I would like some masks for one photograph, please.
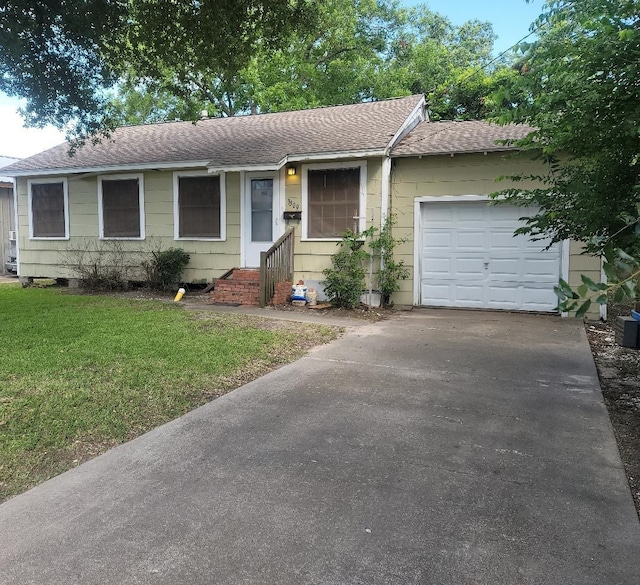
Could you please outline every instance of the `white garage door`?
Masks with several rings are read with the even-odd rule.
[[[524,236],[513,237],[514,231],[520,224],[517,219],[526,213],[523,209],[506,205],[490,206],[484,201],[448,202],[425,202],[421,204],[421,240],[420,301],[422,305],[534,311],[553,311],[557,305],[557,298],[553,291],[560,277],[560,245],[556,244],[546,251],[547,240],[533,241]]]

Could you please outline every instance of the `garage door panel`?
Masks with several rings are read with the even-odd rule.
[[[428,202],[421,205],[421,303],[426,305],[543,311],[556,311],[557,300],[553,290],[560,276],[560,246],[556,244],[547,250],[548,240],[531,241],[526,235],[513,236],[514,231],[523,224],[518,220],[523,214],[523,209],[507,206],[490,206],[483,202]]]
[[[558,267],[558,258],[546,259],[528,257],[524,259],[524,275],[526,279],[534,276],[539,281],[543,278],[545,283],[550,281],[554,283],[554,285],[558,283],[559,274]]]
[[[448,280],[452,272],[452,258],[430,258],[428,263],[423,270],[424,277],[437,278],[444,280]]]
[[[482,297],[484,286],[480,285],[474,285],[470,283],[468,284],[458,284],[453,287],[454,293],[454,300],[459,304],[455,306],[465,306],[481,308],[483,303]]]
[[[423,248],[431,249],[436,248],[450,249],[452,246],[452,235],[450,231],[446,230],[423,230]]]
[[[455,259],[453,263],[454,269],[452,276],[457,279],[462,278],[467,278],[472,277],[476,279],[480,278],[484,280],[485,276],[484,262],[482,258],[463,258],[461,259]]]
[[[422,297],[431,299],[431,304],[435,306],[449,306],[449,300],[452,295],[452,288],[450,284],[434,284],[430,285],[423,285],[421,288]]]
[[[527,247],[527,242],[525,237],[521,236],[514,237],[513,233],[513,229],[505,229],[503,228],[499,231],[494,231],[490,232],[490,246],[492,250],[506,250],[513,251],[522,250]]]
[[[527,248],[530,251],[540,252],[544,253],[551,243],[551,239],[543,239],[545,240],[529,241]],[[524,237],[525,236],[519,236]]]
[[[489,308],[508,309],[517,310],[520,303],[520,295],[517,288],[501,288],[489,287],[488,292],[487,304]]]
[[[459,249],[464,249],[476,251],[479,247],[488,249],[490,244],[487,235],[486,230],[482,230],[460,229],[457,233],[457,238],[455,238],[456,246]]]
[[[516,258],[493,258],[489,263],[490,271],[488,275],[489,279],[497,279],[515,281],[521,280],[524,272],[522,263]]]
[[[442,206],[438,206],[438,209],[434,208],[431,216],[430,225],[436,228],[440,227],[447,228],[450,224],[458,219],[456,215],[456,210],[450,207]]]

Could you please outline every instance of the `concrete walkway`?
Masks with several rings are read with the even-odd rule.
[[[640,530],[581,324],[552,317],[441,310],[412,312],[378,324],[363,324],[338,341],[166,425],[0,505],[0,584],[91,584],[340,585],[426,584],[443,585],[638,585],[640,581]]]

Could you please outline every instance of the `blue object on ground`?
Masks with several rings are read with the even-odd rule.
[[[636,320],[640,321],[640,313],[634,310],[631,310],[631,316]]]

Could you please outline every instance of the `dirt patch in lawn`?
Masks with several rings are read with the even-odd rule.
[[[605,402],[614,430],[618,446],[638,515],[640,516],[640,350],[621,347],[615,341],[614,323],[618,315],[629,315],[629,307],[611,307],[607,323],[594,321],[586,323],[586,330],[598,372]]]

